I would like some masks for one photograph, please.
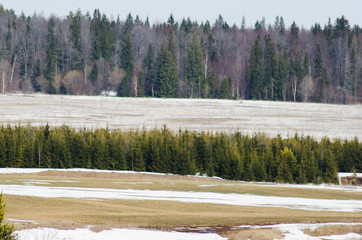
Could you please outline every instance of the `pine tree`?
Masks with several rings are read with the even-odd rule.
[[[3,195],[1,192],[0,197],[0,239],[9,240],[15,240],[17,239],[17,235],[14,233],[15,229],[14,225],[9,223],[3,224],[3,223],[5,216],[5,212],[6,204],[4,200],[3,199]]]
[[[132,39],[130,34],[127,34],[124,38],[123,42],[122,43],[120,67],[122,69],[125,71],[125,76],[122,81],[120,85],[118,95],[121,96],[129,96],[130,92],[130,84],[133,77],[134,71],[134,60],[132,43]]]
[[[147,96],[154,96],[154,89],[153,76],[154,58],[154,51],[151,43],[149,43],[146,57],[145,58],[143,64],[146,71],[145,76],[145,83],[146,91]]]
[[[230,90],[229,82],[227,78],[224,78],[221,84],[220,88],[220,92],[219,97],[223,99],[229,99],[230,97],[229,88]]]
[[[264,76],[264,85],[266,90],[264,98],[266,99],[271,98],[269,99],[274,100],[275,82],[277,66],[277,63],[275,49],[275,44],[273,40],[271,39],[270,35],[266,35],[264,39],[265,44],[264,53],[264,69],[265,67]]]
[[[190,97],[201,97],[201,81],[202,83],[204,77],[203,56],[202,50],[199,39],[195,33],[194,33],[191,38],[187,51],[185,74],[185,76],[186,80],[189,85],[190,89]]]
[[[53,18],[52,17],[49,21],[48,26],[47,40],[46,55],[46,63],[47,63],[45,76],[48,82],[47,91],[47,93],[53,94],[55,93],[55,89],[53,85],[57,70],[57,40],[55,32],[55,22]]]
[[[251,50],[250,63],[249,77],[250,87],[250,99],[261,99],[262,94],[263,82],[264,75],[263,68],[263,64],[261,60],[262,54],[260,43],[260,39],[258,35],[253,45]]]
[[[98,79],[98,69],[97,62],[96,64],[95,62],[93,66],[89,77],[92,84],[94,84]]]
[[[137,96],[139,97],[143,97],[145,95],[144,86],[144,75],[142,71],[140,72],[139,72],[137,80]]]
[[[211,98],[215,98],[217,93],[217,80],[216,76],[215,71],[212,71],[209,77],[208,78],[208,85],[210,90],[209,93],[209,97]]]
[[[178,78],[178,71],[176,61],[176,48],[174,40],[174,32],[172,26],[169,30],[167,46],[165,41],[162,42],[161,48],[156,60],[155,71],[155,97],[165,97],[169,98],[176,97],[177,92]]]
[[[72,70],[81,70],[83,67],[83,55],[81,41],[82,43],[80,24],[81,18],[80,14],[77,15],[70,18],[71,22],[69,27],[70,33],[70,38],[72,47],[70,51],[70,55],[71,67]]]

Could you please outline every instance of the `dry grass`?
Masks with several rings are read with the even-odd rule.
[[[23,184],[28,180],[53,180],[57,181],[66,180],[71,180],[75,182],[52,182],[46,186],[84,187],[95,188],[131,189],[141,190],[145,189],[154,190],[185,191],[207,192],[228,193],[243,193],[267,196],[296,197],[324,199],[339,199],[362,200],[362,192],[348,192],[336,190],[322,189],[306,189],[274,186],[272,187],[257,183],[248,183],[237,181],[232,181],[220,179],[193,177],[194,176],[169,175],[156,175],[137,173],[106,173],[84,172],[74,172],[48,171],[34,174],[22,174],[0,175],[0,184]]]
[[[243,240],[247,239],[258,240],[267,240],[282,239],[283,236],[281,231],[277,229],[248,229],[244,230],[237,230],[222,232],[221,235],[230,239],[231,240]]]
[[[353,225],[349,226],[341,225],[336,225],[330,226],[326,225],[328,226],[323,226],[319,227],[313,231],[309,229],[308,229],[303,232],[311,236],[323,236],[338,235],[342,235],[350,233],[354,233],[362,235],[362,227],[361,225],[357,226],[355,225],[354,227]]]
[[[18,229],[27,229],[37,227],[52,227],[60,229],[72,229],[92,225],[94,230],[99,231],[105,229],[121,227],[141,227],[168,230],[178,227],[195,227],[200,226],[223,227],[217,231],[232,239],[244,239],[255,236],[251,239],[269,239],[264,237],[280,237],[280,231],[266,229],[229,231],[232,226],[245,225],[265,225],[281,223],[353,222],[361,222],[361,213],[350,213],[307,211],[282,208],[242,206],[174,202],[170,201],[122,200],[91,200],[68,198],[39,198],[35,197],[4,195],[7,205],[6,218],[15,219],[35,220],[37,223],[27,223],[15,222]],[[190,191],[226,192],[249,193],[267,195],[330,198],[349,199],[361,200],[361,193],[354,193],[317,189],[302,189],[259,186],[260,184],[243,183],[218,179],[201,178],[172,175],[122,174],[67,172],[50,171],[37,174],[24,174],[0,175],[0,184],[22,184],[30,180],[71,180],[76,182],[50,182],[49,186],[90,187],[97,188],[121,188]],[[219,186],[205,187],[199,187],[199,185],[215,184]]]
[[[174,227],[219,226],[228,227],[247,224],[258,225],[263,225],[281,223],[312,222],[331,222],[335,221],[352,222],[356,222],[360,221],[360,213],[343,213],[343,218],[339,212],[317,212],[285,209],[281,208],[253,207],[246,207],[211,204],[206,204],[186,203],[163,201],[148,201],[108,200],[100,201],[76,199],[58,198],[43,198],[16,196],[4,196],[7,203],[7,218],[34,220],[38,223],[36,226],[48,227],[54,227],[60,229],[66,229],[90,225],[94,225],[99,229],[108,229],[114,227],[140,227],[165,229],[169,229]],[[19,228],[25,228],[32,227],[32,224],[27,223],[19,226]]]

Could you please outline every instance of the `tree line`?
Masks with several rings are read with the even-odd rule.
[[[26,16],[22,13],[19,17],[13,10],[6,9],[0,5],[0,88],[3,93],[14,91],[96,95],[114,90],[119,96],[150,97],[233,98],[334,103],[350,103],[361,102],[362,90],[362,38],[361,29],[358,25],[350,26],[348,20],[343,16],[323,26],[317,23],[309,29],[301,28],[294,22],[290,27],[286,27],[282,17],[277,16],[274,23],[267,26],[264,19],[256,22],[253,28],[247,27],[243,18],[240,26],[230,25],[220,16],[212,25],[209,21],[199,23],[188,18],[177,23],[171,14],[167,22],[150,24],[149,18],[142,20],[129,14],[125,20],[109,18],[98,10],[84,14],[79,10],[63,18],[53,16],[47,19],[40,15]]]
[[[310,137],[298,136],[283,139],[279,136],[271,138],[263,134],[245,135],[238,132],[232,134],[220,133],[186,131],[172,132],[165,127],[149,131],[144,130],[124,131],[104,129],[89,130],[83,129],[77,131],[66,126],[51,128],[47,125],[42,127],[1,126],[0,131],[0,167],[51,168],[83,168],[127,170],[182,174],[184,175],[200,173],[229,179],[251,181],[264,181],[294,183],[305,183],[338,182],[337,171],[362,171],[362,145],[357,139],[351,140],[330,139],[324,138],[319,142]]]

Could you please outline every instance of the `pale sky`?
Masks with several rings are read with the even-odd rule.
[[[300,26],[309,28],[316,22],[320,23],[322,26],[328,22],[330,16],[333,24],[336,18],[344,15],[348,19],[351,26],[355,24],[362,25],[362,0],[252,0],[178,0],[176,1],[166,0],[79,0],[2,0],[1,1],[5,8],[13,8],[19,16],[22,11],[27,15],[33,15],[34,12],[49,17],[52,13],[59,17],[64,17],[71,11],[75,12],[78,8],[85,14],[88,10],[92,16],[95,8],[100,9],[101,13],[105,13],[109,17],[113,16],[115,20],[119,14],[121,20],[125,19],[128,13],[132,14],[135,19],[136,14],[144,21],[148,15],[151,23],[166,21],[172,12],[176,21],[180,21],[184,18],[188,17],[199,22],[208,20],[213,24],[220,14],[229,25],[235,24],[240,28],[242,16],[245,16],[247,27],[254,26],[255,22],[265,17],[267,24],[273,24],[276,16],[283,16],[287,27],[289,27],[294,20]]]

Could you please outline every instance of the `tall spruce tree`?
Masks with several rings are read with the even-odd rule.
[[[169,98],[176,97],[177,95],[178,76],[178,72],[176,60],[176,48],[174,36],[174,31],[172,27],[170,27],[168,37],[168,42],[163,41],[161,48],[156,60],[155,71],[155,84],[156,82],[155,91],[155,97],[165,97]]]
[[[274,100],[275,83],[276,73],[277,63],[275,50],[276,48],[274,41],[272,40],[270,35],[266,35],[264,39],[265,44],[264,51],[264,69],[265,67],[264,76],[264,84],[267,90],[264,94],[265,94],[264,98]]]
[[[80,23],[81,19],[80,12],[78,15],[72,16],[70,20],[71,22],[69,27],[71,44],[70,57],[71,64],[70,65],[72,70],[81,70],[83,67],[83,58],[81,33]]]
[[[200,41],[196,34],[194,33],[191,38],[187,51],[185,74],[185,76],[186,80],[189,85],[190,89],[190,97],[201,97],[201,84],[203,80],[204,76],[203,57],[202,48],[200,44]]]
[[[55,22],[54,18],[50,18],[48,25],[47,41],[46,54],[46,72],[45,77],[46,75],[47,83],[46,92],[52,94],[54,94],[56,91],[53,84],[54,84],[54,80],[57,72],[57,62],[58,58],[57,53],[57,39],[55,31]]]
[[[154,58],[154,51],[151,43],[149,43],[146,57],[145,58],[143,63],[145,70],[145,86],[146,90],[145,92],[147,96],[154,96],[154,89],[153,76]]]
[[[129,32],[124,38],[122,44],[121,54],[120,67],[122,69],[125,71],[125,76],[122,81],[120,85],[118,95],[121,96],[129,96],[130,94],[130,84],[132,80],[134,72],[134,60],[132,42],[131,34]]]
[[[260,44],[260,37],[258,36],[255,41],[253,45],[251,50],[250,61],[249,80],[250,86],[250,99],[261,99],[262,95],[263,83],[264,75],[262,59],[262,52]]]

